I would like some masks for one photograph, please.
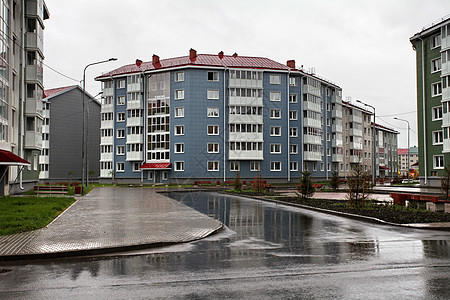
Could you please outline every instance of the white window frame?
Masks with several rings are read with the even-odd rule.
[[[443,143],[443,132],[442,130],[432,131],[432,144],[435,145],[442,145]]]
[[[298,120],[298,111],[296,110],[290,110],[289,113],[289,119],[292,120]]]
[[[270,109],[270,119],[281,119],[281,109]],[[277,115],[278,112],[278,117]]]
[[[270,79],[270,84],[281,84],[281,76],[278,74],[270,74],[269,81]]]
[[[270,101],[276,102],[280,102],[281,100],[281,92],[277,91],[271,91],[270,94]]]
[[[207,81],[216,82],[220,81],[219,80],[219,72],[217,71],[208,71],[207,74]],[[209,79],[210,75],[211,73],[212,75],[213,79]]]
[[[275,172],[281,172],[282,170],[282,166],[281,161],[271,161],[270,164],[270,171]]]
[[[298,127],[291,127],[290,130],[290,137],[298,137]]]
[[[125,96],[117,96],[117,105],[119,106],[124,105],[126,104],[125,100]]]
[[[437,48],[441,46],[441,37],[440,33],[435,35],[431,37],[430,38],[430,49],[433,49]]]
[[[177,118],[183,118],[184,116],[184,107],[175,107],[174,110],[174,117]]]
[[[116,172],[125,172],[125,163],[123,162],[117,162],[116,165]]]
[[[177,136],[183,136],[184,134],[184,125],[175,125],[174,128],[174,135]],[[180,131],[178,134],[179,129]]]
[[[184,98],[184,89],[178,89],[180,90],[175,90],[175,100],[183,100]]]
[[[219,90],[217,89],[208,89],[207,92],[207,99],[210,100],[218,100],[220,97]]]
[[[298,162],[296,161],[291,161],[290,164],[290,170],[291,172],[295,172],[298,171]]]
[[[433,169],[444,169],[445,164],[444,163],[444,156],[442,155],[434,155],[433,158]]]
[[[230,161],[230,171],[235,172],[239,172],[240,170],[240,162],[238,161]]]
[[[116,155],[125,155],[125,146],[123,145],[117,145],[116,148]]]
[[[179,71],[181,72],[175,72],[175,82],[183,82],[184,80],[184,71]]]
[[[219,116],[219,108],[217,107],[207,107],[207,117],[212,118],[218,118]]]
[[[270,144],[270,154],[281,154],[281,144]]]
[[[442,106],[435,106],[437,107],[432,107],[432,121],[435,121],[442,120],[443,114],[443,110]],[[438,115],[438,117],[435,116]]]
[[[290,144],[290,154],[298,154],[298,144]]]
[[[281,126],[270,126],[270,136],[281,136]]]
[[[298,103],[298,96],[295,92],[294,94],[290,94],[289,97],[289,103]]]
[[[434,97],[442,95],[442,83],[440,80],[439,82],[433,83],[432,82],[431,89],[431,97]],[[435,90],[435,89],[437,89],[437,94]],[[439,89],[439,85],[440,87],[440,92]]]
[[[434,59],[432,59],[430,65],[431,69],[431,73],[435,73],[441,71],[442,65],[441,61],[441,57]]]
[[[177,172],[183,172],[184,170],[184,161],[174,161],[174,171]]]
[[[123,112],[118,112],[117,115],[117,122],[124,122],[126,119],[126,114]]]
[[[220,131],[219,125],[207,125],[207,135],[219,135]],[[210,133],[210,128],[212,128],[212,133]]]
[[[142,170],[140,169],[141,163],[142,162],[134,162],[133,165],[133,172],[141,172]]]
[[[219,166],[219,161],[208,161],[207,164],[207,171],[211,172],[215,172],[219,171],[220,167]]]
[[[183,153],[184,153],[184,143],[175,143],[174,146],[174,153],[178,154]]]
[[[116,134],[118,139],[119,138],[125,138],[125,129],[117,129]],[[123,135],[122,133],[123,131]]]
[[[207,143],[207,153],[219,153],[220,151],[219,146],[220,148],[219,143]],[[211,150],[210,148],[211,146]]]
[[[298,83],[297,77],[289,77],[289,85],[292,86],[297,86],[297,81]]]
[[[260,161],[250,161],[250,171],[253,172],[259,172],[260,170]]]
[[[125,88],[125,79],[121,79],[117,81],[117,88],[120,89]]]

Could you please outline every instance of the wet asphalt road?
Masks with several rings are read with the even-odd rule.
[[[22,263],[0,265],[0,299],[42,298],[117,299],[144,298],[211,299],[330,299],[450,299],[450,233],[435,231],[406,229],[388,226],[376,225],[289,207],[212,193],[173,193],[169,196],[221,221],[228,227],[222,233],[194,243],[111,256]]]

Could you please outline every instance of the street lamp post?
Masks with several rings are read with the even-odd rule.
[[[372,149],[373,149],[372,154],[372,183],[375,187],[376,181],[376,172],[375,168],[376,162],[375,158],[376,150],[376,142],[375,144],[376,138],[375,124],[376,114],[375,107],[359,100],[356,100],[356,102],[360,103],[373,109],[374,118],[373,123],[372,134],[373,132]]]
[[[408,133],[408,146],[407,157],[408,165],[407,176],[409,182],[410,176],[410,156],[409,152],[410,148],[410,124],[408,120],[395,117],[393,118],[396,120],[403,121],[407,123]]]
[[[82,123],[82,196],[84,193],[84,187],[87,186],[86,182],[85,182],[87,178],[87,144],[86,137],[87,139],[86,128],[86,114],[85,105],[86,107],[85,100],[85,79],[86,69],[90,66],[117,60],[117,58],[109,58],[111,59],[96,62],[88,64],[84,69],[83,74],[83,82],[82,105],[82,114],[83,118]]]

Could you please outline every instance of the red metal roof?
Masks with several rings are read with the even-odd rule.
[[[409,149],[405,148],[400,149],[399,147],[398,151],[398,155],[404,155],[408,154],[408,150]]]
[[[73,86],[69,86],[56,88],[44,90],[44,94],[43,97],[44,99],[50,97],[54,96],[55,95],[63,92],[67,90],[71,89],[75,87],[77,87],[77,85],[71,85]]]
[[[385,170],[389,170],[389,168],[385,166],[379,166],[379,168]]]
[[[113,76],[139,72],[151,71],[152,70],[183,66],[207,66],[218,67],[241,68],[268,69],[279,70],[292,70],[287,66],[267,58],[259,57],[235,56],[224,55],[222,59],[217,55],[207,54],[198,54],[194,60],[191,60],[189,56],[185,56],[160,60],[156,68],[151,61],[142,63],[139,67],[135,64],[126,65],[102,75],[95,78],[97,80],[101,80]]]
[[[0,165],[8,165],[19,166],[30,165],[30,163],[9,151],[5,150],[0,150]]]
[[[170,169],[172,168],[172,164],[170,163],[145,163],[139,168],[142,169],[148,170],[159,169]]]

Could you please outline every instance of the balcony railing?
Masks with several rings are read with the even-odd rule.
[[[263,151],[261,150],[253,150],[249,151],[243,150],[229,150],[228,152],[228,156],[229,160],[263,160],[264,158]]]

